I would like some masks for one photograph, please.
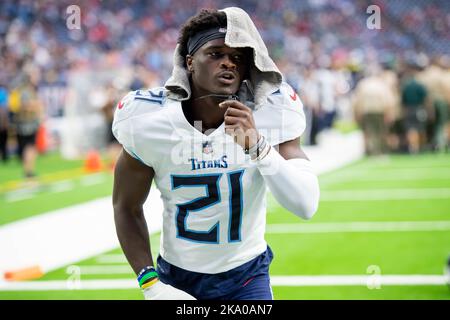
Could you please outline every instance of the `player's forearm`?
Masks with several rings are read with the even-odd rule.
[[[151,254],[151,249],[148,230],[145,218],[142,209],[140,212],[132,213],[128,210],[115,206],[114,211],[114,216],[117,234],[120,244],[125,255],[135,273],[138,274],[144,267],[153,265],[153,260]]]
[[[318,179],[314,173],[308,160],[304,159],[294,159],[286,160],[272,147],[270,151],[262,160],[256,162],[261,173],[271,192],[281,205],[298,216],[304,219],[309,219],[316,213],[318,206],[320,193]]]

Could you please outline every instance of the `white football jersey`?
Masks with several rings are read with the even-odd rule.
[[[266,217],[266,185],[262,176],[256,166],[244,152],[224,130],[224,124],[209,134],[204,134],[189,123],[183,113],[181,102],[167,98],[165,88],[132,91],[119,103],[114,115],[113,133],[129,154],[154,169],[156,186],[160,191],[164,206],[160,251],[161,256],[170,263],[185,270],[211,274],[224,272],[248,262],[266,250],[267,245],[264,238]],[[267,103],[253,113],[258,131],[265,136],[270,144],[274,146],[286,141],[299,137],[305,129],[305,119],[301,100],[290,86],[283,83],[278,91],[269,96]]]

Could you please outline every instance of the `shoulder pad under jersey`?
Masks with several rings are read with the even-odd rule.
[[[156,112],[163,109],[166,101],[166,89],[162,88],[155,88],[157,89],[143,90],[139,90],[130,92],[117,104],[112,125],[112,132],[118,141],[129,154],[139,159],[135,146],[134,141],[133,119],[137,118],[144,115]]]
[[[114,122],[118,122],[135,116],[139,116],[143,114],[148,113],[155,112],[161,109],[164,105],[166,101],[166,89],[162,87],[150,89],[143,89],[129,92],[126,96],[119,101],[116,107],[114,118]]]
[[[265,130],[267,135],[266,138],[274,145],[300,137],[304,131],[306,126],[306,122],[302,103],[299,96],[291,86],[285,82],[283,82],[278,90],[269,96],[266,103],[258,111],[258,121],[261,126],[261,129]]]

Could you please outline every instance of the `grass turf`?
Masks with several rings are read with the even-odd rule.
[[[416,231],[414,232],[377,232],[298,234],[294,233],[280,234],[267,234],[266,239],[276,255],[269,271],[273,275],[365,275],[370,264],[379,266],[382,274],[442,274],[446,259],[450,253],[450,231]],[[450,179],[446,179],[445,175],[450,175],[450,155],[395,156],[366,159],[320,177],[321,188],[323,193],[344,190],[384,190],[388,195],[390,190],[409,189],[450,188]],[[310,221],[302,221],[277,204],[273,197],[268,197],[268,224],[283,223],[335,223],[361,221],[434,221],[439,220],[450,221],[450,198],[422,199],[413,199],[374,201],[322,201],[315,217]],[[450,299],[450,290],[445,286],[384,286],[380,289],[371,290],[363,286],[282,287],[274,286],[273,290],[275,299]],[[26,292],[0,292],[0,299],[143,299],[139,289],[121,290],[82,290]],[[82,275],[80,279],[135,279],[131,269],[129,274],[104,275]],[[47,274],[40,280],[64,280],[68,277],[65,267]],[[97,256],[76,264],[80,266],[87,265],[99,265]],[[158,235],[154,235],[152,239],[154,257],[156,258]],[[110,192],[110,181],[105,181],[103,188],[104,192]],[[106,254],[121,254],[121,250],[117,249]],[[81,192],[77,187],[73,194]],[[18,208],[19,203],[12,203]]]
[[[111,195],[113,178],[111,170],[94,173],[84,173],[82,160],[66,160],[56,153],[38,157],[36,165],[38,176],[32,181],[23,181],[22,176],[22,168],[19,162],[12,159],[6,164],[0,166],[0,225],[41,214],[50,211]]]

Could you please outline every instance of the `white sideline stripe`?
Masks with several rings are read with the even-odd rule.
[[[122,254],[104,254],[106,255],[102,255],[96,258],[96,262],[101,264],[105,263],[127,263],[127,261],[124,255]]]
[[[382,173],[367,170],[354,170],[351,172],[339,173],[323,178],[319,178],[320,182],[331,183],[346,182],[346,180],[357,181],[362,181],[366,182],[373,181],[399,181],[422,180],[450,180],[450,170],[442,172],[443,171],[437,171],[433,172],[413,170],[399,172],[395,171],[397,170],[387,173],[384,169]]]
[[[337,275],[333,276],[271,276],[271,286],[359,286],[392,285],[396,286],[415,285],[443,285],[447,284],[447,277],[443,275]],[[139,290],[135,279],[116,279],[114,280],[85,280],[81,281],[71,280],[36,281],[14,282],[0,281],[0,291],[38,291],[61,290],[94,290],[117,289],[134,289]]]
[[[95,266],[79,266],[81,275],[92,275],[113,274],[128,274],[133,273],[133,271],[130,265],[109,265],[97,266],[93,265]]]
[[[450,230],[450,221],[404,221],[400,222],[367,222],[317,223],[305,224],[307,223],[287,224],[268,224],[266,227],[266,233],[271,234],[302,233],[332,233],[337,232],[341,233],[350,232],[406,232],[429,231],[446,231]]]
[[[351,275],[345,276],[340,275],[336,276],[271,276],[271,284],[274,286],[337,286],[335,285],[344,286],[348,286],[352,285],[359,286],[374,286],[375,284],[384,285],[445,285],[447,282],[447,277],[443,275]]]
[[[416,199],[450,199],[450,188],[432,188],[420,189],[414,188],[416,189],[382,189],[360,190],[350,190],[328,191],[323,191],[320,198],[320,201],[372,201],[395,200]]]

